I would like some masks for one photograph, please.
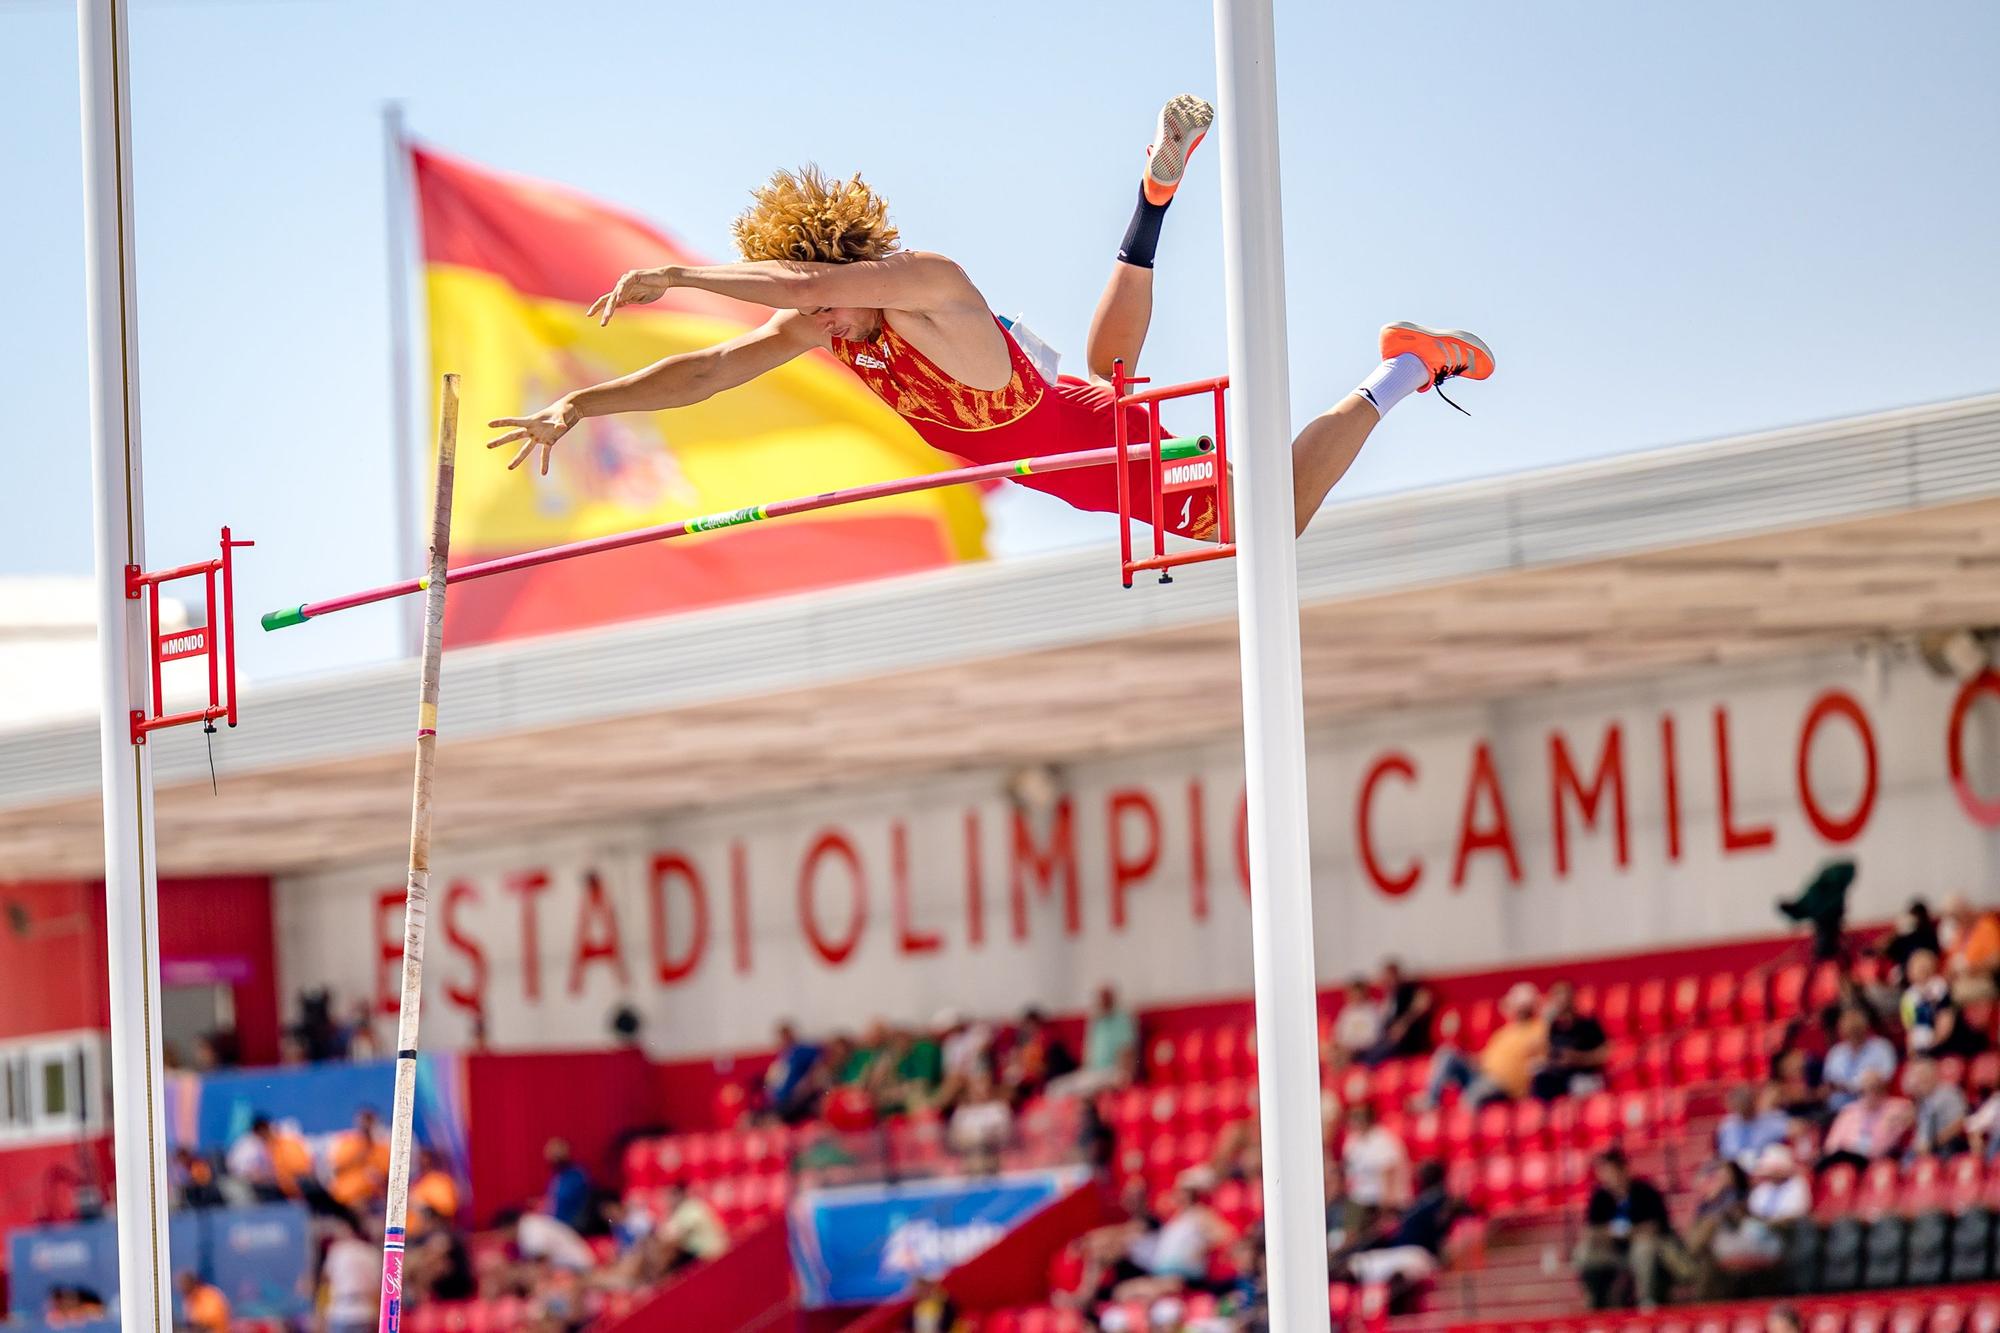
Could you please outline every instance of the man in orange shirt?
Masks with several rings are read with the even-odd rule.
[[[1499,1003],[1500,1010],[1506,1021],[1490,1035],[1475,1064],[1454,1046],[1441,1047],[1434,1060],[1425,1101],[1429,1107],[1437,1107],[1447,1086],[1461,1086],[1465,1100],[1474,1107],[1498,1099],[1517,1099],[1527,1094],[1535,1067],[1547,1048],[1547,1025],[1537,1012],[1540,995],[1531,983],[1521,982],[1512,987]]]
[[[336,1137],[328,1151],[332,1180],[329,1192],[337,1202],[351,1209],[363,1207],[377,1197],[385,1187],[389,1166],[389,1143],[373,1108],[363,1107],[357,1113],[354,1127]]]
[[[1944,970],[1949,976],[1961,959],[1967,968],[1976,971],[1991,971],[2000,965],[2000,917],[1991,911],[1976,912],[1964,894],[1953,894],[1944,902],[1941,913],[1942,927],[1940,932],[1944,946]]]
[[[223,1293],[216,1287],[202,1281],[193,1271],[184,1271],[177,1275],[176,1283],[182,1302],[182,1323],[204,1333],[228,1333],[232,1308]]]

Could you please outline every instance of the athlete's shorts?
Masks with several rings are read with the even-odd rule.
[[[1047,436],[1035,440],[1032,452],[1039,454],[1112,447],[1115,443],[1113,392],[1108,384],[1064,375],[1033,415]],[[1107,466],[1016,478],[1019,483],[1052,494],[1079,509],[1117,513],[1117,475]],[[1191,539],[1214,541],[1218,530],[1218,487],[1213,480],[1203,487],[1166,495],[1166,531]],[[1150,523],[1153,516],[1151,466],[1144,460],[1127,464],[1133,517]],[[1150,412],[1144,405],[1126,406],[1127,443],[1145,442],[1150,436]]]

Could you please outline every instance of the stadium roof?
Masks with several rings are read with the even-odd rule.
[[[1819,650],[1874,635],[2000,622],[2000,394],[1332,506],[1299,545],[1307,713],[1312,719]],[[446,658],[437,826],[447,842],[862,783],[975,764],[1053,762],[1234,734],[1239,723],[1232,567],[1224,561],[1183,570],[1172,587],[1119,588],[1112,554],[1097,551],[958,567],[921,576],[551,638],[461,650]],[[155,736],[158,859],[163,872],[274,871],[399,852],[407,839],[413,663],[245,692],[242,729],[216,737],[220,795],[211,795],[204,739],[193,728]],[[100,873],[96,725],[73,722],[0,736],[0,878]]]

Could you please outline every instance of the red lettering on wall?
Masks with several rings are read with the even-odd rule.
[[[1713,711],[1713,722],[1717,769],[1718,813],[1722,850],[1726,854],[1769,847],[1775,842],[1774,829],[1769,824],[1738,827],[1735,821],[1732,780],[1732,764],[1729,746],[1729,724],[1726,706],[1718,704]]]
[[[908,956],[938,952],[942,946],[941,937],[935,933],[919,933],[914,929],[910,896],[908,837],[906,824],[898,819],[891,826],[892,908],[899,952]]]
[[[1965,739],[1972,708],[1981,694],[2000,700],[2000,672],[1989,669],[1964,683],[1954,701],[1947,725],[1947,757],[1949,777],[1961,806],[1975,823],[1986,828],[2000,828],[2000,796],[1989,798],[1984,796],[1972,785],[1967,768]]]
[[[749,882],[746,846],[741,839],[732,841],[730,851],[732,920],[735,970],[740,974],[749,974],[752,969],[752,925],[749,900]]]
[[[835,828],[820,833],[810,848],[802,865],[798,885],[799,912],[803,929],[809,944],[828,966],[839,966],[852,954],[865,929],[867,913],[867,887],[859,856],[848,836]],[[816,908],[816,886],[820,861],[831,854],[846,864],[849,876],[851,903],[848,928],[845,935],[830,939],[821,931]]]
[[[405,903],[406,887],[397,887],[378,891],[375,906],[374,932],[378,943],[375,1005],[377,1012],[384,1014],[398,1013],[400,1009],[400,966],[403,953],[402,933],[389,934],[388,928],[392,918],[400,918]]]
[[[1623,765],[1622,725],[1613,721],[1606,728],[1596,767],[1587,785],[1582,782],[1560,731],[1549,735],[1551,810],[1557,876],[1566,876],[1569,868],[1569,835],[1566,805],[1573,797],[1585,828],[1596,828],[1607,787],[1611,796],[1614,820],[1613,827],[1616,863],[1621,869],[1629,866],[1629,825]]]
[[[1029,874],[1033,875],[1038,896],[1049,897],[1054,879],[1061,876],[1065,932],[1074,937],[1081,929],[1078,881],[1074,851],[1073,808],[1069,797],[1060,798],[1052,814],[1048,848],[1037,848],[1025,811],[1014,811],[1010,884],[1013,929],[1016,939],[1025,940],[1028,934],[1027,902]]]
[[[512,875],[505,882],[505,888],[519,896],[521,911],[521,973],[524,998],[530,1002],[538,1002],[540,997],[540,965],[537,899],[549,886],[549,877],[545,871],[536,870]]]
[[[709,915],[705,884],[695,863],[677,851],[655,855],[650,862],[647,883],[649,907],[651,959],[658,982],[668,986],[694,973],[704,954],[709,932]],[[683,887],[688,905],[688,942],[682,955],[675,957],[670,936],[670,915],[667,904],[667,886],[676,882]]]
[[[1205,839],[1204,796],[1203,787],[1199,777],[1188,782],[1189,869],[1192,915],[1196,921],[1206,920],[1209,911],[1208,884]]]
[[[1149,794],[1139,789],[1120,789],[1108,794],[1106,815],[1112,927],[1123,931],[1127,920],[1127,895],[1132,886],[1149,878],[1158,865],[1160,853],[1160,815]],[[1126,846],[1126,817],[1129,813],[1138,815],[1145,835],[1137,851]]]
[[[1681,828],[1675,719],[1669,714],[1663,714],[1660,719],[1664,816],[1667,855],[1670,862],[1678,862],[1681,856]]]
[[[1463,888],[1469,858],[1476,853],[1496,850],[1504,854],[1510,883],[1520,884],[1522,873],[1502,788],[1495,769],[1489,744],[1482,739],[1476,744],[1462,807],[1452,881],[1453,889]],[[1481,825],[1475,824],[1482,796],[1491,807],[1491,822]]]
[[[467,903],[477,906],[480,896],[475,886],[465,881],[454,881],[446,891],[443,907],[443,926],[447,945],[469,962],[471,975],[469,984],[461,985],[456,982],[447,982],[444,989],[445,1000],[468,1015],[484,1015],[488,972],[485,956],[480,944],[462,929],[458,913],[462,904]]]
[[[1864,829],[1878,795],[1879,777],[1877,749],[1872,728],[1860,703],[1846,691],[1835,688],[1823,692],[1812,702],[1801,729],[1796,756],[1796,774],[1801,805],[1818,834],[1829,843],[1839,844],[1853,840]],[[1826,815],[1812,787],[1810,757],[1816,734],[1822,722],[1834,716],[1844,717],[1852,724],[1862,744],[1864,763],[1863,791],[1854,809],[1843,819]]]
[[[963,819],[968,941],[972,948],[983,947],[984,929],[983,877],[980,818],[976,809],[967,809]]]
[[[1372,832],[1372,803],[1378,786],[1385,777],[1393,776],[1413,785],[1418,776],[1416,763],[1402,752],[1389,752],[1376,756],[1365,773],[1356,802],[1356,845],[1365,871],[1376,890],[1392,898],[1408,893],[1418,884],[1423,868],[1422,858],[1413,855],[1399,872],[1393,873],[1383,868],[1378,857]]]
[[[629,987],[629,977],[623,957],[621,934],[615,908],[606,893],[600,876],[593,870],[585,873],[583,895],[580,901],[575,932],[575,942],[568,982],[568,991],[572,996],[581,994],[585,972],[590,966],[607,963],[613,968],[621,987]]]

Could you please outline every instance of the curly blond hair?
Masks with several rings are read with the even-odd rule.
[[[899,232],[888,220],[888,204],[857,175],[843,181],[829,176],[810,163],[796,172],[777,170],[766,184],[752,191],[753,204],[732,223],[732,234],[742,259],[837,263],[879,259],[900,249]]]

